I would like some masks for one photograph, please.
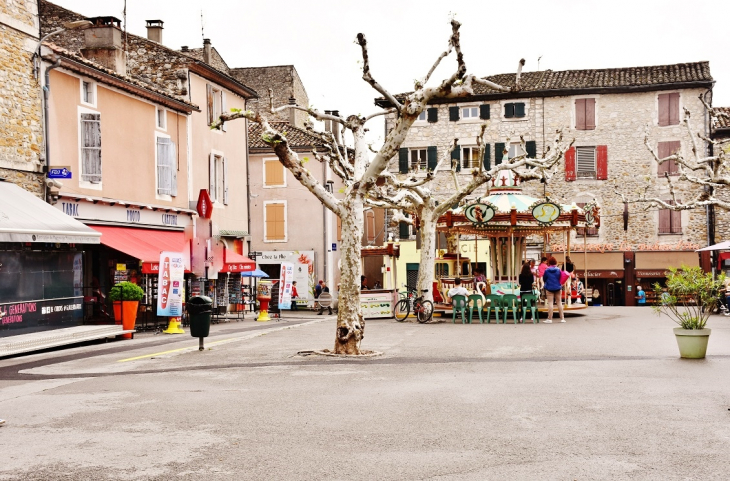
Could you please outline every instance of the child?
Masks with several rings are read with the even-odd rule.
[[[637,286],[637,297],[639,306],[645,306],[646,304],[646,295],[642,287],[641,286]]]

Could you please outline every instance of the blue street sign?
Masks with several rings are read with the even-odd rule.
[[[48,173],[48,178],[65,179],[72,179],[72,172],[66,168],[56,168],[54,169],[50,169]]]
[[[333,252],[337,250],[337,245],[336,243],[332,243],[332,249],[331,249]]]

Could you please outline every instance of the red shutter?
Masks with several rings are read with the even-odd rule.
[[[575,147],[570,147],[565,153],[565,181],[576,181],[576,156]]]
[[[670,125],[669,121],[670,119],[669,94],[658,94],[658,126],[665,126]]]
[[[575,102],[575,113],[576,117],[575,128],[579,130],[586,130],[586,99],[577,99]]]
[[[669,100],[668,105],[669,103],[669,125],[679,125],[679,93],[668,93]]]
[[[596,180],[608,180],[607,159],[607,146],[603,145],[596,146]]]
[[[659,159],[664,159],[670,155],[670,151],[669,147],[671,142],[658,142],[657,147],[657,155]],[[669,165],[666,161],[658,166],[657,173],[658,171],[658,176],[664,176],[665,172],[669,172]]]
[[[596,126],[595,117],[595,99],[591,98],[589,99],[585,99],[585,130],[594,130]]]

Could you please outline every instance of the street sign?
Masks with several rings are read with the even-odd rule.
[[[196,209],[200,217],[206,219],[210,219],[212,215],[213,205],[207,190],[205,189],[201,189],[199,194],[199,198],[197,204]]]
[[[48,174],[48,178],[63,179],[72,179],[72,172],[66,167],[62,167],[60,168],[53,168],[49,170]]]
[[[336,243],[332,243],[332,249],[330,250],[334,251],[332,252],[337,251],[337,245]]]

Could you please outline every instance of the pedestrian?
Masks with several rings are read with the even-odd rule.
[[[638,301],[639,306],[645,306],[646,304],[646,294],[643,289],[641,285],[637,286],[637,295],[636,297]]]
[[[323,293],[329,293],[330,291],[324,280],[320,280],[319,283],[318,287],[320,287],[320,293],[318,297]],[[320,304],[319,309],[318,315],[322,315],[323,311],[324,311],[325,307]],[[327,307],[329,315],[332,315],[333,311],[332,313],[331,301],[329,306],[327,306]]]
[[[537,277],[538,273],[538,269],[535,263],[535,261],[534,259],[530,259],[529,262],[529,266],[533,276]]]
[[[543,277],[548,305],[548,312],[547,319],[542,322],[547,323],[552,323],[553,309],[553,302],[557,302],[561,323],[565,323],[561,294],[562,286],[560,281],[561,279],[561,271],[557,266],[557,260],[552,256],[548,261],[548,265],[549,267],[544,270]]]
[[[566,256],[565,261],[565,268],[564,270],[570,274],[572,279],[574,277],[573,273],[575,269],[574,264],[571,259],[570,256]]]
[[[457,277],[454,281],[454,287],[447,292],[448,302],[452,302],[452,298],[456,295],[460,295],[468,297],[469,293],[468,293],[467,289],[461,286],[461,279]]]
[[[543,276],[545,271],[548,267],[548,257],[544,256],[542,256],[540,264],[538,267],[538,275],[541,279]]]
[[[297,283],[298,282],[294,281],[292,283],[292,290],[291,297],[292,295],[291,306],[291,310],[294,311],[298,310],[296,299],[298,298],[298,294],[296,285]]]
[[[367,282],[367,278],[365,275],[361,275],[361,285],[360,289],[363,290],[368,290],[369,288]]]
[[[522,314],[524,306],[524,295],[533,295],[534,276],[530,268],[530,262],[524,263],[521,272],[519,276],[520,292],[521,307],[519,315],[520,315],[520,321],[525,321],[522,318]]]
[[[319,280],[317,285],[315,287],[315,292],[314,296],[316,300],[322,292],[322,286],[324,283],[324,281],[323,280]]]

